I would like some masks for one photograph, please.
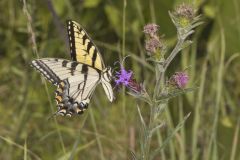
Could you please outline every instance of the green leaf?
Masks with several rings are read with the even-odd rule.
[[[94,144],[95,144],[96,140],[95,139],[91,141],[86,144],[83,145],[78,147],[76,150],[76,154],[82,150],[86,149],[87,148]],[[58,160],[64,160],[69,159],[70,155],[71,155],[71,151],[68,152],[64,154],[60,157],[59,156]]]
[[[137,104],[137,107],[140,119],[143,127],[144,131],[146,131],[146,125],[141,113],[139,106]]]
[[[156,131],[166,125],[164,124],[166,123],[162,123],[158,125],[151,130],[151,134],[152,134]]]
[[[12,73],[20,77],[23,77],[24,75],[24,71],[14,66],[12,66],[11,69]]]
[[[154,150],[152,154],[151,153],[151,158],[149,159],[152,159],[164,148],[175,135],[182,127],[184,124],[186,120],[187,120],[191,113],[188,113],[184,118],[176,127],[166,139],[163,143],[158,149]]]
[[[58,16],[59,15],[64,15],[66,10],[66,2],[65,1],[61,1],[53,0],[52,3],[53,6]],[[49,16],[45,16],[45,18],[47,17]]]
[[[114,29],[118,35],[119,36],[121,36],[122,26],[122,21],[121,14],[120,14],[118,9],[112,5],[106,5],[105,8],[105,12],[107,16],[109,23],[110,21],[111,27],[112,25]]]
[[[155,102],[161,102],[159,103],[164,102],[165,104],[166,100],[168,100],[172,98],[180,95],[183,94],[194,91],[200,87],[192,87],[194,88],[179,89],[173,90],[175,91],[170,92],[166,95],[159,96],[161,97]]]
[[[215,18],[216,16],[216,8],[214,6],[210,5],[205,5],[207,6],[204,6],[203,10],[206,16],[210,18]]]
[[[40,160],[41,160],[41,158],[33,152],[31,150],[27,149],[27,146],[25,145],[23,146],[14,142],[13,140],[7,137],[4,137],[0,135],[0,139],[4,141],[8,144],[12,146],[14,146],[18,148],[19,149],[24,150],[22,151],[27,152],[35,158],[33,159]]]
[[[88,0],[84,1],[84,7],[87,8],[94,8],[98,6],[100,4],[101,0]]]

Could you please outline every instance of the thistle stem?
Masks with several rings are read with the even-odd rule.
[[[182,39],[180,37],[175,47],[169,56],[166,60],[163,66],[164,70],[165,72],[166,70],[172,61],[174,59],[181,49],[183,45],[185,39]]]
[[[164,79],[165,72],[172,61],[174,59],[181,49],[183,45],[185,39],[182,39],[180,37],[176,45],[171,53],[163,65],[158,63],[155,64],[155,70],[156,82],[152,99],[152,103],[153,102],[150,107],[151,108],[149,120],[149,124],[147,128],[146,134],[144,137],[144,152],[142,156],[142,159],[144,160],[148,160],[150,157],[150,150],[151,142],[152,132],[151,132],[155,125],[155,117],[158,117],[154,114],[159,114],[156,112],[158,105],[158,104],[156,101],[157,98],[159,94],[161,87],[164,88],[165,84]]]
[[[149,160],[150,156],[150,150],[152,134],[152,131],[155,126],[155,119],[156,115],[154,114],[157,114],[156,109],[157,111],[158,103],[157,104],[156,99],[160,89],[162,77],[163,77],[165,72],[159,68],[163,67],[159,65],[161,64],[156,63],[155,67],[156,75],[156,83],[153,96],[151,101],[152,101],[150,108],[151,110],[150,109],[149,125],[148,125],[144,141],[144,151],[145,151],[142,156],[142,159],[145,160]],[[161,84],[163,84],[164,82]]]

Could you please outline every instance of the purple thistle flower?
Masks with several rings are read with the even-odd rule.
[[[121,63],[121,68],[119,72],[116,72],[115,77],[115,82],[117,87],[122,85],[123,86],[127,87],[129,90],[136,94],[141,94],[143,91],[144,90],[142,85],[138,83],[137,82],[134,78],[133,76],[133,72],[131,70],[127,71],[123,66]]]
[[[151,36],[155,35],[157,32],[159,28],[159,26],[155,24],[148,24],[144,26],[144,30],[142,31],[146,34],[149,34]]]
[[[193,19],[195,15],[193,6],[188,4],[183,3],[183,4],[178,5],[175,10],[175,15],[179,16],[180,17],[184,17],[190,20],[191,20]]]
[[[175,85],[179,88],[184,88],[188,82],[189,80],[189,75],[188,77],[187,73],[183,72],[177,72],[172,76],[171,80],[173,83]]]
[[[128,86],[129,84],[129,82],[133,74],[133,72],[131,71],[124,70],[126,69],[122,66],[121,67],[120,72],[116,72],[116,79],[115,81],[116,85],[121,85],[121,84],[125,86]]]

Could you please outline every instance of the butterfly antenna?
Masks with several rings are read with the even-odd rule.
[[[120,61],[115,61],[113,64],[115,66],[118,62],[120,65]]]
[[[125,63],[126,58],[131,57],[131,55],[126,55],[128,56],[123,57],[122,64],[123,65],[124,61]]]
[[[115,67],[116,64],[120,64],[122,66],[125,61],[126,58],[131,57],[131,55],[126,55],[128,56],[123,57],[122,62],[118,61],[114,62],[113,66],[114,65]]]
[[[123,57],[122,62],[118,61],[114,62],[113,66],[114,65],[115,66],[118,64],[122,67],[124,66],[124,61],[125,63],[126,58],[131,57],[131,55],[126,55],[128,56]],[[119,67],[115,67],[114,67],[113,70],[117,70],[115,69]]]

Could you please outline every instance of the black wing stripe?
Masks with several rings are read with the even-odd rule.
[[[67,23],[68,39],[69,37],[70,48],[71,56],[73,61],[76,61],[76,49],[75,42],[74,33],[74,29],[73,22],[69,20],[68,19]]]
[[[88,72],[88,67],[85,63],[84,65],[83,63],[81,73],[83,73],[87,74]]]
[[[87,35],[85,33],[82,38],[83,42],[82,44],[85,45],[85,42],[87,38]]]
[[[36,60],[32,61],[32,66],[34,66],[45,78],[54,84],[59,82],[60,80],[60,78],[48,67],[45,63],[40,60]]]
[[[95,63],[97,58],[97,52],[96,48],[94,48],[94,52],[92,58],[92,66],[95,67]]]
[[[71,65],[71,70],[70,68],[71,72],[71,75],[74,75],[74,73],[78,64],[80,63],[77,62],[72,62]]]
[[[80,72],[84,73],[84,80],[83,89],[82,87],[83,91],[85,88],[88,75],[88,66],[87,65],[83,65],[82,67],[82,71]],[[84,92],[82,92],[81,94],[81,98],[82,96]]]
[[[89,55],[89,52],[92,46],[93,46],[91,42],[92,41],[88,42],[87,46],[87,50],[86,50],[88,53]]]
[[[60,78],[52,71],[53,70],[49,68],[45,63],[40,60],[38,61],[40,65],[40,61],[41,63],[44,67],[44,69],[45,67],[51,76],[52,74],[52,78],[55,79],[53,80],[59,82],[60,80]]]
[[[67,66],[68,61],[67,60],[63,60],[62,62],[62,66],[65,67]]]

